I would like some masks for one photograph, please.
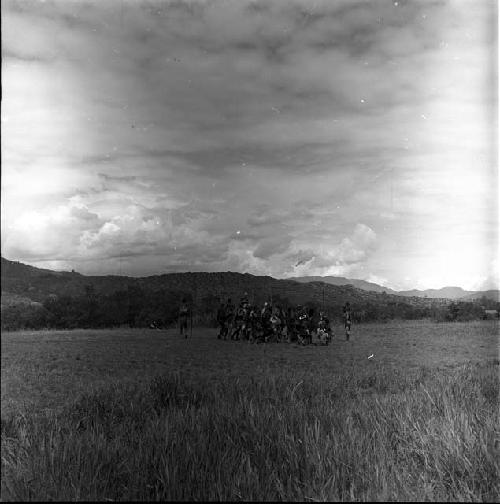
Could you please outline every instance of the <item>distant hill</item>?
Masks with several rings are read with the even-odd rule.
[[[352,285],[357,288],[368,291],[377,292],[381,293],[385,292],[389,294],[398,294],[396,291],[378,284],[362,280],[354,279],[349,279],[344,277],[328,276],[306,276],[302,277],[294,277],[290,279],[301,283],[314,282],[324,282],[333,285],[341,286],[344,285]]]
[[[25,297],[42,303],[49,295],[63,295],[78,296],[85,292],[86,286],[92,285],[97,294],[108,295],[118,291],[138,288],[147,292],[168,291],[191,295],[195,300],[200,302],[209,298],[232,298],[236,303],[246,291],[253,302],[261,303],[272,298],[276,300],[285,299],[294,304],[303,304],[310,302],[320,305],[324,303],[326,307],[340,307],[347,301],[356,304],[382,304],[404,302],[420,306],[430,305],[428,300],[416,298],[405,300],[398,296],[360,288],[350,285],[339,285],[309,280],[305,281],[294,279],[280,280],[267,276],[255,276],[247,273],[221,272],[208,273],[203,272],[172,273],[138,278],[122,276],[88,276],[73,272],[58,272],[38,268],[1,258],[1,282],[2,292]]]
[[[304,283],[311,282],[324,282],[333,285],[352,285],[357,288],[364,290],[376,292],[385,292],[389,294],[406,297],[414,297],[434,299],[471,300],[478,299],[484,296],[493,300],[499,300],[500,290],[478,291],[469,291],[465,290],[460,287],[449,286],[438,289],[396,291],[378,284],[361,280],[330,276],[307,276],[303,277],[294,277],[293,280]]]
[[[404,291],[399,291],[398,294],[402,296],[412,296],[434,298],[438,298],[459,299],[464,297],[467,295],[472,293],[472,291],[467,291],[459,287],[450,286],[437,289],[416,290],[416,289]]]
[[[58,272],[34,267],[2,258],[1,263],[1,326],[3,330],[51,328],[104,327],[119,327],[124,324],[134,327],[149,327],[154,323],[166,328],[177,323],[178,308],[183,297],[187,298],[193,307],[194,324],[213,325],[219,302],[231,298],[237,305],[245,292],[252,304],[261,305],[267,300],[286,308],[301,305],[318,309],[324,308],[331,319],[341,321],[342,307],[348,300],[351,304],[355,322],[398,319],[469,320],[483,318],[485,308],[494,308],[498,305],[494,300],[453,304],[449,298],[420,297],[427,291],[410,291],[400,296],[370,282],[356,281],[360,288],[351,284],[335,285],[324,280],[316,281],[312,278],[279,280],[271,277],[231,272],[193,272],[164,274],[138,278],[122,276],[88,276],[73,272]],[[464,294],[457,287],[450,290],[436,290],[433,295],[451,295]],[[329,277],[330,282],[342,282],[351,280]]]
[[[476,300],[480,299],[484,297],[491,300],[498,301],[500,302],[500,290],[489,290],[485,291],[479,291],[471,292],[462,298],[462,300]]]

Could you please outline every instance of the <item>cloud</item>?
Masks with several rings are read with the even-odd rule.
[[[2,253],[18,259],[76,261],[88,271],[117,270],[117,255],[130,271],[152,273],[165,268],[236,269],[284,277],[298,272],[347,273],[378,276],[391,282],[425,275],[436,282],[461,277],[456,266],[443,278],[439,255],[429,243],[442,250],[460,247],[464,259],[474,263],[462,280],[486,277],[493,236],[497,233],[494,142],[491,137],[497,100],[494,88],[495,3],[484,2],[470,10],[468,2],[373,2],[357,1],[187,2],[48,2],[8,0],[3,6],[2,211]],[[27,236],[27,222],[41,223]]]
[[[253,252],[254,257],[265,259],[269,258],[272,255],[277,254],[283,252],[287,250],[292,240],[292,236],[288,236],[284,235],[286,236],[282,236],[266,239],[261,241]]]
[[[8,256],[30,261],[74,259],[78,256],[78,250],[81,232],[87,233],[99,227],[102,223],[98,216],[85,207],[79,207],[59,205],[43,212],[32,210],[23,213],[9,225],[10,229],[2,231],[4,240],[3,248],[8,252]]]
[[[260,274],[279,276],[282,271],[286,271],[286,276],[322,275],[341,274],[353,271],[365,260],[371,255],[376,248],[377,242],[376,233],[366,225],[358,223],[349,235],[344,237],[338,242],[327,248],[320,241],[312,242],[310,238],[302,236],[300,239],[289,235],[271,235],[258,239],[254,236],[236,240],[229,247],[228,255],[231,266],[238,270],[251,271]]]
[[[376,241],[376,235],[374,231],[364,224],[357,224],[357,225],[351,237],[344,238],[333,254],[338,261],[345,263],[349,263],[358,262],[365,258],[367,253],[374,245]]]

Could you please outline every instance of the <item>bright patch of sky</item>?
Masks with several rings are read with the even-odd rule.
[[[375,281],[396,289],[460,286],[470,289],[498,288],[498,178],[496,152],[496,1],[278,1],[68,1],[6,0],[2,5],[2,256],[42,267],[76,270],[86,274],[126,274],[139,276],[174,271],[236,271],[282,278],[305,275],[336,275]]]

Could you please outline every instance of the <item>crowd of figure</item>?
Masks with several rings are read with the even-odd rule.
[[[316,312],[314,308],[307,308],[301,305],[294,308],[289,307],[285,310],[279,305],[274,306],[266,301],[262,307],[250,304],[247,293],[241,299],[238,306],[234,305],[230,297],[226,303],[221,303],[217,312],[217,321],[219,325],[218,339],[228,340],[240,340],[257,343],[278,342],[298,343],[302,345],[313,344],[327,345],[332,341],[334,334],[328,318],[323,311]],[[348,301],[343,307],[343,316],[346,340],[349,340],[351,325],[351,309]]]

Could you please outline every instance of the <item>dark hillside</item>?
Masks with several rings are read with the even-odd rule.
[[[262,305],[265,300],[284,307],[302,305],[319,309],[323,307],[334,320],[342,316],[342,307],[347,300],[351,303],[356,321],[387,320],[395,318],[410,319],[430,317],[445,318],[449,300],[404,297],[360,289],[350,285],[339,286],[315,281],[302,283],[292,280],[280,280],[267,276],[259,276],[230,272],[193,272],[164,274],[139,278],[120,276],[87,276],[74,272],[57,272],[25,265],[2,258],[1,286],[2,290],[2,327],[17,328],[17,321],[22,319],[25,328],[52,327],[109,327],[123,324],[147,326],[155,322],[163,326],[175,323],[177,310],[183,296],[193,302],[195,323],[212,324],[219,301],[231,298],[237,304],[246,291],[252,304]],[[458,317],[461,311],[454,310],[453,317]],[[30,306],[30,301],[39,303]]]
[[[448,286],[437,289],[417,290],[417,289],[401,291],[397,291],[372,282],[368,282],[363,280],[332,276],[305,276],[290,278],[293,280],[303,283],[318,281],[324,282],[329,284],[342,286],[347,285],[351,285],[357,288],[368,291],[373,291],[381,293],[393,294],[397,296],[421,298],[459,300],[463,301],[472,300],[478,300],[482,298],[495,301],[500,301],[500,290],[476,291],[469,291],[465,290],[460,287]]]
[[[280,280],[267,276],[257,276],[232,272],[193,272],[164,274],[138,278],[122,276],[87,276],[74,272],[58,272],[37,268],[2,258],[2,270],[1,283],[2,291],[26,297],[36,301],[42,301],[52,294],[59,296],[63,295],[76,296],[85,291],[86,286],[92,285],[96,294],[109,294],[132,287],[151,292],[162,290],[190,293],[198,302],[206,297],[225,298],[231,297],[235,302],[247,291],[251,301],[261,304],[266,300],[287,300],[293,304],[304,304],[308,302],[322,304],[324,295],[325,305],[338,305],[346,302],[357,303],[369,302],[375,303],[399,302],[403,299],[395,295],[367,291],[348,285],[338,286],[320,282],[299,283],[293,280]],[[411,304],[428,305],[430,301],[414,297]]]
[[[1,258],[1,283],[2,291],[27,297],[33,300],[43,302],[50,294],[75,296],[80,294],[85,290],[85,286],[93,285],[96,292],[103,294],[109,294],[126,287],[129,283],[135,283],[136,279],[127,277],[115,276],[86,276],[76,272],[61,272],[38,268]]]
[[[385,292],[388,294],[398,294],[398,292],[386,287],[379,285],[375,283],[362,280],[345,278],[346,277],[324,276],[325,277],[317,276],[306,276],[302,277],[295,277],[290,279],[303,283],[319,281],[334,285],[342,286],[347,285],[351,285],[357,288],[368,291],[373,291],[381,293]]]

